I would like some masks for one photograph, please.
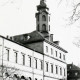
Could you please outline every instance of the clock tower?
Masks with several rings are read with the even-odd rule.
[[[36,30],[40,32],[46,37],[50,36],[49,35],[50,27],[49,23],[50,21],[50,16],[48,12],[49,8],[47,6],[45,2],[45,0],[40,0],[40,4],[37,6],[37,10],[38,12],[36,14]]]

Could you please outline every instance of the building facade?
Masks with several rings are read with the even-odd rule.
[[[72,62],[72,64],[68,64],[67,67],[67,80],[80,80],[80,69],[77,65],[76,67]]]
[[[59,41],[53,41],[53,34],[50,34],[50,23],[49,25],[50,19],[50,15],[48,11],[49,9],[46,4],[44,0],[41,0],[39,5],[37,7],[37,13],[35,14],[36,20],[36,30],[30,33],[24,34],[13,36],[9,38],[8,37],[6,38],[2,36],[0,36],[0,67],[0,80],[28,80],[26,79],[35,80],[67,80],[67,70],[66,55],[67,51],[61,47],[59,45]]]

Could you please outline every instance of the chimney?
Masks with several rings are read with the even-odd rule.
[[[53,34],[50,34],[50,41],[53,42]]]
[[[60,42],[58,41],[54,41],[55,44],[59,45]]]
[[[10,36],[6,35],[8,36],[5,38],[10,39]]]

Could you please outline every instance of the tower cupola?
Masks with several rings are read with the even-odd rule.
[[[47,9],[48,11],[49,7],[48,9],[47,6],[45,2],[45,0],[41,0],[40,3],[41,4],[37,6],[37,9],[38,11]]]

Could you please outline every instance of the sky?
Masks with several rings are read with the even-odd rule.
[[[79,0],[74,0],[76,1],[72,0],[46,0],[46,3],[49,8],[49,12],[51,17],[50,23],[49,23],[51,27],[51,29],[50,33],[53,33],[54,35],[53,41],[58,40],[60,41],[60,46],[64,48],[64,49],[68,51],[67,56],[67,62],[68,64],[73,62],[76,65],[80,66],[80,47],[78,46],[80,42],[80,21],[79,19],[76,21],[72,23],[70,22],[70,18],[73,13],[73,10],[76,4],[79,3]],[[7,35],[11,36],[27,33],[34,31],[36,28],[36,21],[35,14],[37,11],[36,6],[39,4],[40,0],[0,0],[0,35],[4,36],[6,37]],[[80,10],[80,7],[78,7],[78,11],[76,13]],[[76,16],[76,14],[74,17],[75,20]]]

